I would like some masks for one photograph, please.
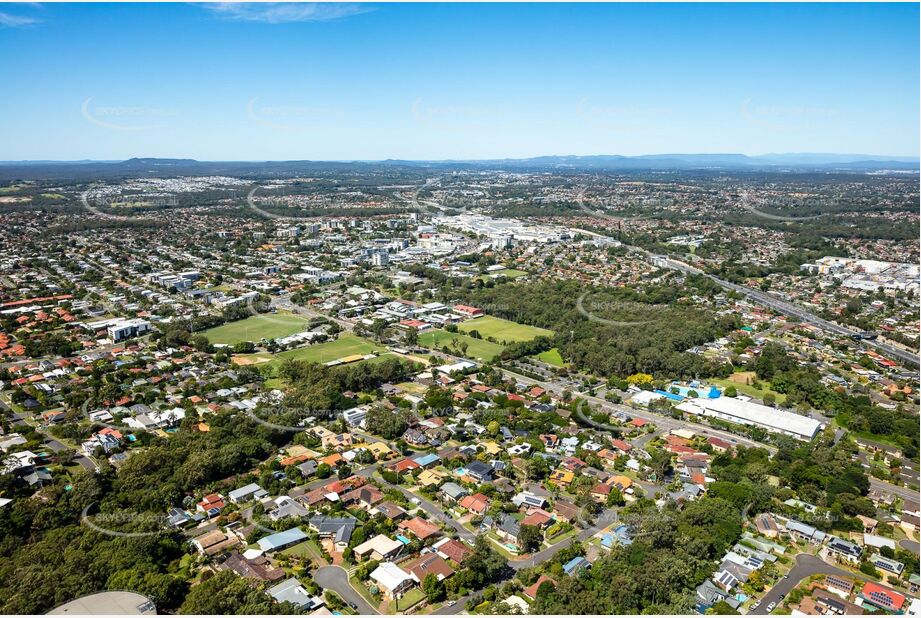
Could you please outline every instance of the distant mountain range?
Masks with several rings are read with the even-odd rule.
[[[82,179],[193,174],[220,174],[246,176],[280,175],[339,170],[359,172],[363,169],[393,167],[409,169],[423,168],[452,170],[471,169],[503,169],[519,171],[553,170],[592,171],[722,171],[826,172],[919,171],[919,157],[809,153],[771,154],[753,156],[731,153],[720,154],[668,154],[633,156],[609,155],[577,156],[546,156],[518,159],[472,160],[298,161],[201,161],[190,159],[135,158],[123,161],[0,161],[0,180],[23,179]]]

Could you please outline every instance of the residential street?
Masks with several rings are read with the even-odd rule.
[[[325,590],[329,589],[334,591],[347,602],[354,604],[361,615],[379,614],[376,608],[370,605],[350,584],[348,573],[343,567],[330,565],[318,568],[313,574],[314,581]]]
[[[770,603],[779,603],[788,594],[805,578],[817,574],[833,574],[845,576],[852,578],[866,579],[865,577],[831,565],[810,554],[798,554],[796,558],[796,564],[785,579],[781,580],[762,597],[761,605],[754,611],[749,613],[756,615],[766,615],[770,613],[767,608]]]

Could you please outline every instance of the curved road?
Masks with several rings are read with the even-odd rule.
[[[771,603],[780,603],[803,579],[818,574],[832,574],[855,578],[866,579],[864,576],[833,566],[810,554],[797,554],[796,559],[796,565],[789,572],[786,578],[782,579],[769,590],[762,598],[760,606],[755,610],[748,613],[752,615],[768,615],[767,607]]]
[[[313,580],[324,590],[333,590],[348,603],[353,604],[357,612],[363,615],[371,615],[380,613],[377,609],[369,604],[350,584],[348,573],[343,567],[330,565],[318,568],[313,574]]]

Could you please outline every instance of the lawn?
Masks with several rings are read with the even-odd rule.
[[[773,393],[776,399],[775,400],[778,405],[784,405],[786,400],[786,395],[773,391],[768,388],[756,388],[749,384],[745,384],[748,378],[756,379],[753,372],[739,372],[734,374],[727,379],[711,379],[710,381],[719,386],[725,388],[729,386],[734,386],[739,393],[747,395],[760,400],[768,393]],[[767,385],[766,381],[760,381],[762,385]]]
[[[275,389],[284,390],[287,386],[284,379],[275,377],[276,378],[270,378],[265,380],[263,384],[264,388],[269,389]]]
[[[284,360],[289,358],[322,363],[354,355],[365,355],[377,351],[381,351],[385,349],[368,340],[352,334],[344,334],[336,340],[278,353],[275,358]]]
[[[425,598],[425,594],[421,588],[416,587],[409,590],[397,601],[396,606],[399,611],[403,611],[411,607],[420,602]]]
[[[311,362],[323,363],[354,355],[364,355],[374,352],[384,352],[385,348],[377,345],[372,342],[352,334],[345,334],[336,340],[273,354],[263,352],[252,354],[237,355],[232,358],[234,362],[241,365],[253,365],[270,370],[289,358]],[[371,360],[371,362],[381,362],[388,358],[395,358],[395,355],[386,353]]]
[[[318,559],[323,562],[322,554],[320,553],[318,549],[311,547],[311,541],[304,541],[281,551],[282,555],[298,557],[308,559]]]
[[[557,348],[553,348],[537,355],[536,356],[537,359],[543,362],[556,367],[566,367],[566,364]]]
[[[554,333],[549,330],[520,324],[492,316],[485,316],[461,323],[458,327],[460,331],[465,333],[475,330],[484,338],[492,337],[497,341],[508,344],[514,342],[529,341],[539,336],[551,337]]]
[[[529,274],[525,271],[514,269],[504,269],[488,273],[485,275],[480,275],[477,279],[484,281],[502,276],[512,280]]]
[[[291,314],[280,313],[253,316],[206,330],[203,333],[211,343],[232,345],[246,341],[257,342],[263,339],[272,339],[287,336],[302,331],[309,322],[306,318]]]
[[[487,361],[492,359],[501,353],[504,349],[502,345],[456,333],[452,333],[442,330],[432,330],[419,334],[419,343],[426,347],[440,350],[443,346],[460,351],[459,346],[463,343],[467,343],[466,357],[476,360]]]
[[[526,275],[528,272],[516,269],[505,269],[491,274],[504,276],[510,278],[517,278]]]

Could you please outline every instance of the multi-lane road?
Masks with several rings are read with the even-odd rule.
[[[679,419],[657,414],[648,410],[638,411],[624,405],[614,404],[603,399],[577,390],[570,386],[558,382],[533,379],[507,369],[503,368],[502,372],[517,382],[529,385],[536,385],[559,396],[564,390],[568,390],[574,398],[579,398],[595,406],[599,406],[608,411],[621,411],[634,418],[638,418],[656,424],[659,428],[669,431],[674,429],[689,428],[701,434],[720,438],[732,443],[746,446],[763,448],[772,453],[776,452],[776,448],[744,437],[687,420]]]
[[[646,252],[649,257],[670,268],[690,274],[702,274],[708,277],[723,288],[737,292],[760,304],[785,315],[796,318],[833,334],[850,337],[860,332],[817,316],[792,303],[765,292],[732,283],[700,270],[676,259]],[[860,344],[874,349],[883,354],[913,367],[919,367],[919,358],[917,354],[883,342],[874,340],[862,340]]]

